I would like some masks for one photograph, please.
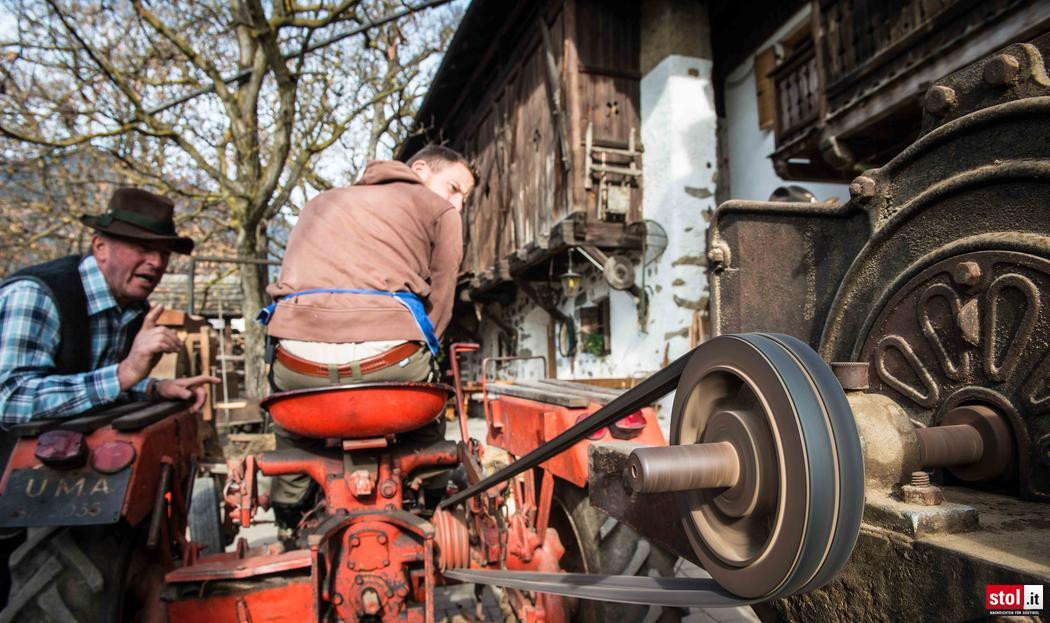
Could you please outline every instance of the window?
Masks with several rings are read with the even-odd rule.
[[[604,356],[609,354],[611,345],[609,314],[609,301],[607,297],[591,306],[579,308],[581,344],[579,348],[581,352],[596,356]]]

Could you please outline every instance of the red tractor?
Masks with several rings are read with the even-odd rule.
[[[467,437],[465,414],[459,411],[463,439],[418,446],[400,444],[397,436],[440,417],[454,390],[446,385],[421,383],[377,383],[278,393],[263,402],[275,422],[295,434],[326,440],[323,451],[276,450],[230,462],[221,502],[215,478],[198,477],[196,419],[179,403],[125,405],[71,421],[34,423],[17,427],[20,439],[0,485],[0,528],[28,527],[26,540],[11,557],[14,586],[0,621],[32,621],[57,612],[65,619],[87,621],[435,621],[435,587],[450,582],[441,572],[452,569],[636,573],[659,558],[663,574],[670,574],[670,558],[653,551],[628,528],[609,522],[586,502],[587,441],[544,466],[498,486],[454,509],[437,510],[440,500],[484,478],[482,445]],[[527,385],[489,385],[494,399],[485,401],[489,443],[517,456],[531,451],[601,407],[608,390],[586,399],[579,388],[563,385],[555,391],[569,400],[529,400]],[[225,524],[246,527],[269,500],[258,489],[258,476],[307,473],[320,489],[316,506],[302,520],[294,548],[277,543],[251,549],[244,538],[227,553],[219,507],[225,507]],[[599,606],[550,595],[507,590],[502,605],[525,622],[607,619]],[[609,430],[648,444],[666,445],[651,409],[642,409]]]
[[[116,406],[67,421],[44,420],[15,426],[9,433],[20,436],[0,482],[0,528],[6,529],[11,539],[25,539],[10,555],[11,588],[0,621],[39,621],[52,619],[70,621],[165,620],[161,594],[164,573],[193,558],[200,547],[185,540],[199,448],[196,416],[181,402],[151,404],[140,402]],[[204,534],[207,530],[195,528],[193,532]]]

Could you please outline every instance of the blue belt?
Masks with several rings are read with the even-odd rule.
[[[390,296],[396,299],[410,311],[422,334],[428,347],[435,357],[438,355],[439,341],[422,302],[417,295],[411,292],[395,292],[365,289],[312,289],[290,293],[279,298],[295,297],[309,294],[324,293],[337,293],[366,294]],[[261,309],[255,321],[264,325],[268,324],[274,313],[277,303],[276,301]]]

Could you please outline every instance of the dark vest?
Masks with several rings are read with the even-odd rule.
[[[45,288],[58,309],[60,325],[60,341],[55,360],[57,374],[75,374],[92,370],[91,351],[91,337],[89,331],[87,298],[79,270],[79,265],[83,257],[78,255],[71,255],[17,271],[1,283],[0,287],[19,280],[33,280]],[[128,328],[128,336],[120,360],[126,356],[144,318],[142,313]]]

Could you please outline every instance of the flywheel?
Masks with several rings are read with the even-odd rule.
[[[680,378],[672,412],[671,445],[698,453],[716,443],[729,450],[723,463],[735,467],[736,477],[720,486],[688,489],[673,486],[687,536],[704,567],[725,590],[744,597],[757,598],[810,590],[827,582],[848,558],[856,539],[863,507],[863,466],[859,440],[849,406],[834,376],[810,348],[794,338],[769,333],[717,337],[695,351]],[[647,455],[640,451],[636,453],[642,463]],[[679,462],[677,472],[688,475]]]
[[[845,395],[830,369],[809,346],[787,335],[753,333],[715,337],[558,437],[489,478],[495,481],[557,453],[559,448],[642,400],[649,401],[666,393],[676,377],[677,389],[672,412],[670,446],[634,449],[626,467],[624,480],[636,493],[673,492],[692,548],[717,585],[684,578],[649,579],[621,576],[458,570],[445,573],[458,579],[612,601],[674,605],[731,605],[761,601],[818,588],[832,579],[849,558],[858,534],[863,508],[863,462],[858,434]]]

